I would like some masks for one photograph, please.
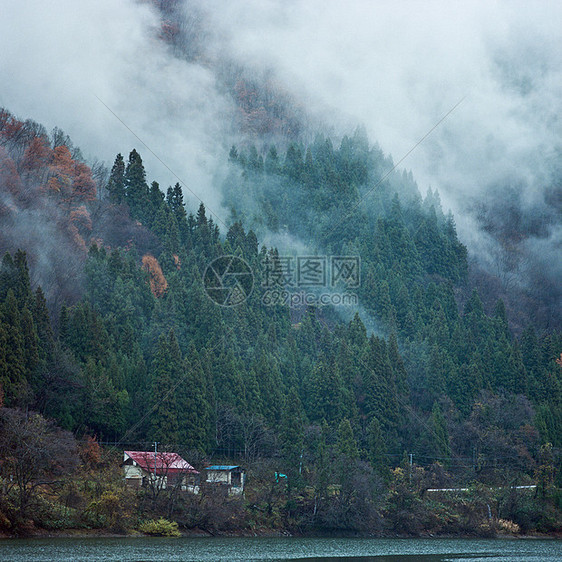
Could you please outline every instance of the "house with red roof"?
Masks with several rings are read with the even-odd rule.
[[[150,485],[162,489],[173,487],[178,487],[183,491],[187,491],[195,494],[199,493],[199,472],[177,453],[141,451],[124,451],[123,467],[125,480],[128,485],[135,488],[146,487]]]

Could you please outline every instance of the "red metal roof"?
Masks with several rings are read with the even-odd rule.
[[[176,453],[160,452],[156,453],[148,451],[125,451],[125,462],[128,456],[134,461],[145,471],[154,473],[155,469],[155,460],[156,462],[156,474],[161,475],[183,473],[200,474],[196,469]]]

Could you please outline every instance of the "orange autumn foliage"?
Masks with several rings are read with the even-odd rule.
[[[60,145],[53,149],[50,163],[54,170],[61,174],[69,176],[74,176],[74,167],[75,163],[71,156],[69,148],[65,145]]]
[[[94,201],[96,197],[96,186],[92,176],[91,169],[86,165],[80,162],[76,162],[75,165],[73,186],[72,184],[74,198],[82,201]]]
[[[51,153],[51,150],[44,138],[34,137],[25,150],[21,166],[22,172],[32,177],[41,177],[43,173],[44,168],[48,161]]]
[[[68,147],[62,145],[55,148],[52,152],[50,163],[51,178],[49,179],[48,186],[50,191],[64,194],[68,194],[72,181],[74,173],[73,161]]]
[[[85,230],[91,231],[92,227],[92,222],[90,214],[84,205],[81,205],[71,211],[70,215],[70,219],[72,223],[76,225],[76,226]]]
[[[70,202],[86,202],[95,200],[96,194],[96,188],[95,183],[92,177],[91,170],[87,165],[72,158],[69,148],[63,144],[55,148],[52,152],[49,165],[51,176],[48,182],[49,191],[58,193],[62,195]]]
[[[88,436],[85,443],[80,449],[79,453],[82,460],[86,466],[91,467],[95,467],[100,464],[102,459],[101,454],[101,449],[96,436]]]
[[[81,233],[90,232],[92,228],[92,222],[90,214],[84,205],[81,206],[74,209],[70,212],[70,223],[68,228],[77,247],[79,247],[85,254],[87,251],[87,247],[84,239]]]
[[[164,294],[167,289],[168,285],[167,281],[163,274],[161,267],[156,258],[149,254],[145,254],[142,259],[143,269],[149,273],[150,286],[151,290],[155,297],[159,298]]]
[[[68,226],[68,231],[70,232],[73,241],[76,247],[85,255],[87,252],[87,247],[85,241],[81,235],[78,229],[75,224],[71,223]]]

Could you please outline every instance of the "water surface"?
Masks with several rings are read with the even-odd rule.
[[[513,540],[453,539],[351,539],[329,538],[261,538],[92,538],[20,539],[0,541],[0,560],[8,562],[84,562],[93,560],[143,562],[213,562],[246,561],[250,562],[269,561],[276,562],[295,561],[318,562],[437,562],[454,561],[477,562],[499,562],[510,561],[533,562],[562,561],[562,542],[555,540],[521,539]]]

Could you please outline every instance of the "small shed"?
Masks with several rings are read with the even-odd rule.
[[[238,495],[243,493],[246,477],[245,471],[242,467],[235,465],[215,465],[206,467],[206,483],[226,487],[230,495]]]
[[[179,485],[181,490],[197,494],[199,490],[199,472],[177,453],[141,451],[124,451],[124,459],[123,463],[124,475],[127,485],[138,488],[154,484],[162,489]]]

